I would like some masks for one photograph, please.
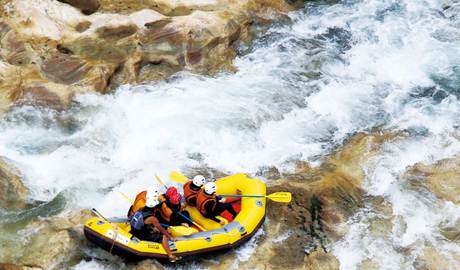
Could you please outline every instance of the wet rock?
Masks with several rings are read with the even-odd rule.
[[[339,268],[339,262],[335,257],[335,256],[330,253],[325,253],[323,250],[319,249],[312,253],[308,256],[306,257],[305,264],[306,265],[305,269],[318,270],[338,270]]]
[[[304,163],[298,163],[297,173],[289,174],[289,179],[272,181],[266,192],[289,191],[293,196],[293,201],[287,205],[269,202],[267,213],[268,220],[276,226],[267,228],[268,232],[274,231],[274,235],[266,238],[273,239],[277,235],[290,234],[287,238],[281,242],[279,247],[267,247],[273,254],[270,264],[279,267],[301,268],[308,264],[307,269],[338,269],[338,261],[329,251],[331,242],[338,240],[347,233],[346,221],[363,206],[363,193],[361,185],[364,178],[363,165],[373,156],[379,153],[380,147],[384,142],[398,138],[395,134],[383,133],[374,133],[370,134],[357,134],[341,148],[331,155],[321,166],[313,168]],[[382,234],[387,230],[391,230],[391,219],[383,217],[376,220],[374,234]],[[383,199],[374,201],[391,215],[391,206],[387,205]],[[280,254],[293,254],[293,256],[287,257]],[[267,250],[259,254],[268,254]]]
[[[27,242],[24,246],[21,256],[17,258],[16,263],[33,267],[38,267],[44,269],[50,269],[54,268],[59,269],[64,263],[68,264],[73,261],[79,261],[81,258],[81,246],[84,240],[83,231],[83,223],[92,216],[91,212],[86,210],[71,215],[70,217],[56,217],[35,221],[28,225],[26,229],[22,230],[23,233],[31,236],[25,237]]]
[[[97,91],[104,91],[109,82],[109,79],[117,66],[116,64],[106,63],[89,62],[82,59],[65,54],[59,53],[54,54],[42,64],[41,69],[45,76],[54,82],[61,84],[70,85],[74,84],[77,85],[89,87]]]
[[[17,96],[21,94],[22,87],[21,82],[21,70],[17,67],[2,61],[0,61],[0,112],[4,112],[9,108],[16,98]]]
[[[458,204],[460,203],[460,181],[458,181],[458,173],[460,170],[460,156],[454,156],[454,157],[438,161],[434,164],[430,165],[419,163],[408,169],[405,176],[410,180],[412,185],[424,187],[435,194],[438,198]]]
[[[378,269],[380,268],[378,263],[370,259],[366,259],[361,262],[360,263],[358,267],[359,270],[369,270]]]
[[[159,270],[164,269],[164,266],[159,263],[158,261],[154,260],[145,260],[140,262],[131,268],[129,269],[136,270]]]
[[[441,224],[440,232],[445,238],[451,241],[458,242],[460,242],[460,219],[456,219],[458,220],[453,224]]]
[[[26,206],[27,200],[28,190],[24,184],[23,184],[21,175],[19,171],[5,158],[0,157],[0,207],[5,208],[22,208]]]
[[[64,3],[66,3],[75,7],[82,11],[82,13],[89,15],[97,11],[100,6],[100,4],[98,0],[57,0]]]
[[[9,63],[15,65],[27,65],[30,61],[30,57],[28,52],[23,42],[19,38],[16,33],[12,29],[5,21],[0,19],[0,58]]]
[[[460,256],[454,253],[450,253],[446,252],[444,253],[434,247],[430,246],[426,246],[423,250],[423,253],[417,257],[414,263],[415,269],[424,270],[439,270],[458,269],[460,266]]]
[[[126,83],[141,83],[147,81],[163,79],[180,70],[187,70],[198,73],[211,74],[221,71],[235,71],[232,61],[241,42],[247,42],[251,39],[250,28],[255,23],[266,23],[276,19],[299,6],[291,1],[241,0],[228,2],[203,0],[183,1],[150,0],[146,1],[135,0],[121,1],[92,0],[88,1],[74,0],[43,0],[32,3],[27,0],[12,0],[4,3],[8,8],[2,10],[4,15],[0,21],[0,58],[7,64],[26,66],[28,70],[42,71],[33,78],[29,76],[22,76],[8,83],[0,81],[0,89],[7,88],[5,92],[0,92],[0,106],[6,109],[21,96],[25,85],[36,87],[37,81],[41,84],[53,83],[69,87],[69,91],[78,90],[82,87],[104,93]],[[0,79],[4,73],[22,73],[8,67],[6,71],[0,71]],[[56,99],[47,95],[51,106],[56,106]],[[34,89],[31,96],[45,91]],[[38,100],[37,104],[47,104]],[[11,92],[16,94],[10,99]]]
[[[5,263],[0,263],[0,270],[41,270],[41,268],[25,266],[24,265],[20,265]]]
[[[65,109],[68,102],[64,101],[60,96],[55,93],[51,91],[43,85],[38,85],[36,86],[31,86],[24,88],[22,95],[16,102],[15,104],[20,106],[24,105],[54,108],[52,109],[60,110]]]

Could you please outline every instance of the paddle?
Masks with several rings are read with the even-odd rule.
[[[92,208],[92,212],[94,213],[99,217],[108,223],[110,223],[110,221],[109,221],[99,212],[94,208]]]
[[[176,212],[185,219],[189,221],[197,227],[202,231],[205,231],[206,229],[202,227],[202,226],[195,222],[194,221],[183,214],[179,212]],[[156,175],[155,176],[156,180],[167,189],[167,187],[160,178]]]
[[[113,240],[112,244],[110,248],[109,252],[112,253],[113,248],[118,235],[118,227],[114,224],[113,224],[107,219],[98,211],[94,208],[92,208],[92,212],[94,213],[108,223],[111,224],[115,232],[112,240]]]
[[[192,234],[196,232],[195,231],[193,228],[188,228],[184,226],[171,226],[167,224],[160,223],[160,225],[166,228],[171,228],[169,229],[175,232],[172,232],[176,235],[185,236],[183,235],[187,236]],[[133,202],[133,200],[129,198],[126,194],[120,191],[119,190],[119,194],[128,201],[132,204]],[[104,219],[102,215],[101,216],[100,213],[97,215]],[[95,213],[98,213],[97,210],[93,208],[93,211],[96,211]]]
[[[185,176],[179,172],[175,171],[173,171],[170,175],[170,179],[177,183],[184,184],[190,180]]]
[[[227,194],[223,195],[219,195],[219,196],[226,197],[240,197],[259,198],[264,198],[264,197],[276,202],[288,203],[291,202],[292,198],[292,196],[290,192],[276,192],[265,196],[263,195],[241,195],[237,194],[231,195]]]

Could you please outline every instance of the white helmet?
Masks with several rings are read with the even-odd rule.
[[[213,182],[209,182],[205,184],[204,189],[205,187],[205,192],[210,195],[214,193],[214,191],[215,193],[217,188],[215,183]]]
[[[201,175],[196,175],[193,179],[193,181],[192,181],[195,186],[201,187],[205,182],[205,177]]]
[[[160,192],[158,187],[154,186],[147,188],[146,197],[146,206],[148,207],[152,207],[156,206],[159,202],[159,200],[158,200]]]

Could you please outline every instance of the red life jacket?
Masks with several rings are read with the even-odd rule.
[[[208,213],[206,211],[205,206],[208,202],[212,201],[213,203],[212,211],[214,211],[215,208],[217,203],[216,196],[215,194],[211,195],[208,195],[203,188],[198,192],[197,197],[197,208],[203,216],[207,216]]]
[[[195,190],[190,186],[194,183],[191,181],[189,181],[185,183],[183,187],[184,193],[185,198],[187,205],[194,206],[198,205],[197,204],[197,195],[201,189],[200,188],[197,190]]]

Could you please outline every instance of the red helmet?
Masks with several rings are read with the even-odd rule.
[[[171,200],[171,198],[174,194],[178,194],[178,192],[176,188],[172,186],[168,188],[165,194],[167,198]]]
[[[174,193],[173,195],[169,197],[170,202],[174,205],[180,204],[180,203],[182,199],[182,195],[179,193]]]

